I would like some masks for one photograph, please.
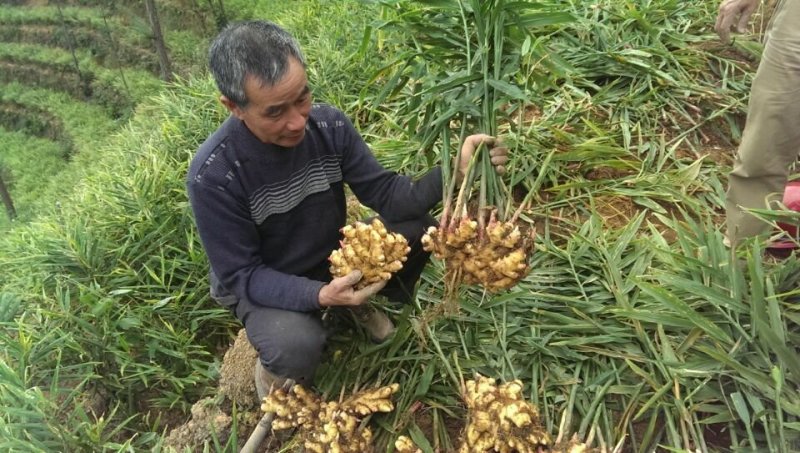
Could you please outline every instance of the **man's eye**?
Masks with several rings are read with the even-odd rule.
[[[266,112],[266,116],[270,118],[277,118],[281,116],[283,112],[282,109],[276,109],[274,110],[270,110]]]

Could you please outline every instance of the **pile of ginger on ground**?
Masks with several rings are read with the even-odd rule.
[[[276,390],[263,400],[262,410],[274,413],[273,430],[297,429],[297,437],[307,451],[316,452],[360,453],[372,451],[372,433],[369,427],[362,423],[362,418],[375,413],[386,413],[395,410],[391,398],[400,388],[397,383],[356,393],[340,402],[332,401],[326,402],[297,384],[289,390],[281,389]],[[585,453],[589,451],[586,445],[576,441],[554,446],[550,438],[541,423],[537,409],[522,396],[522,382],[517,380],[499,385],[491,378],[477,376],[475,380],[467,381],[462,395],[468,411],[467,424],[461,439],[459,453],[541,453]],[[409,437],[400,436],[395,443],[397,453],[421,453]]]
[[[289,390],[279,389],[274,391],[262,401],[262,410],[276,414],[271,426],[275,430],[298,428],[297,435],[306,450],[317,453],[331,452],[336,453],[358,453],[371,451],[372,432],[368,426],[361,426],[360,419],[371,414],[381,412],[390,412],[395,409],[390,397],[400,389],[397,383],[371,390],[366,390],[353,395],[341,402],[333,401],[322,401],[319,396],[309,392],[299,385],[295,385]]]
[[[462,453],[588,453],[589,449],[583,443],[572,441],[554,446],[550,437],[542,425],[537,408],[522,396],[522,383],[518,380],[498,385],[494,379],[478,375],[475,379],[465,382],[462,396],[467,406],[467,423],[457,452]],[[395,443],[396,453],[422,453],[408,437],[402,436]]]

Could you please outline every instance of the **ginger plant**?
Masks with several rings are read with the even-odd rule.
[[[438,114],[445,116],[451,112],[460,112],[460,117],[436,124],[445,124],[440,133],[443,142],[440,151],[444,181],[443,210],[438,227],[430,228],[424,238],[423,247],[445,263],[446,300],[452,302],[457,289],[463,284],[481,286],[489,292],[498,292],[512,287],[527,275],[529,258],[532,248],[532,229],[528,230],[518,220],[532,192],[521,202],[516,210],[512,209],[513,197],[510,190],[492,165],[489,148],[498,144],[495,140],[499,130],[498,115],[504,122],[509,120],[502,106],[527,102],[526,87],[518,85],[518,72],[513,69],[519,62],[514,56],[518,51],[510,37],[515,29],[524,36],[530,32],[527,27],[518,28],[522,11],[517,2],[502,0],[469,0],[453,4],[452,13],[460,19],[465,62],[462,73],[470,78],[462,97],[448,96],[459,101]],[[456,171],[451,174],[449,125],[461,124],[463,138],[468,127],[489,135],[487,139],[475,148],[467,166],[463,146],[456,158]]]
[[[519,282],[529,271],[528,260],[533,247],[533,231],[526,232],[516,223],[524,205],[524,201],[513,214],[509,214],[512,198],[493,167],[487,144],[483,141],[476,149],[464,175],[461,179],[458,195],[454,197],[458,178],[453,176],[447,184],[443,212],[438,226],[430,227],[422,239],[423,248],[445,263],[445,282],[447,294],[452,296],[461,284],[478,285],[493,293],[510,288]],[[468,203],[477,179],[479,188],[477,205]],[[463,149],[458,155],[457,162],[462,158]]]

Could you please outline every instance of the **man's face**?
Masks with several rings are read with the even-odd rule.
[[[272,86],[263,86],[256,78],[248,77],[245,83],[245,93],[249,102],[246,107],[240,108],[224,96],[220,98],[221,102],[238,118],[243,121],[250,131],[262,142],[289,148],[297,145],[304,139],[305,127],[312,103],[312,97],[307,82],[305,69],[300,62],[293,58],[289,58],[289,65],[287,71],[281,80]]]

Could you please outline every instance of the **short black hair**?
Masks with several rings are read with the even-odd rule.
[[[222,30],[212,43],[209,50],[209,66],[220,92],[239,107],[245,107],[248,102],[244,89],[246,78],[251,75],[267,85],[273,85],[282,79],[288,67],[289,57],[293,57],[305,67],[305,62],[302,52],[295,38],[279,26],[271,22],[263,20],[252,20],[233,23]]]

